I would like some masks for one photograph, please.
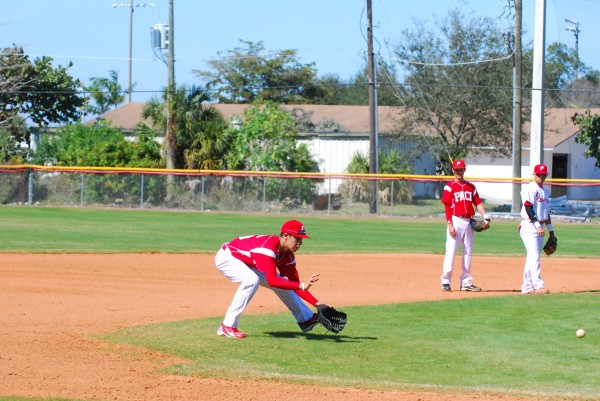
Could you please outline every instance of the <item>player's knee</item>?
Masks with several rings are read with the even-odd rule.
[[[250,276],[252,277],[245,278],[243,282],[243,285],[247,287],[258,287],[260,283],[260,280],[258,276]]]

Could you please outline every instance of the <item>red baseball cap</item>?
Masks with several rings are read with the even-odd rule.
[[[534,167],[534,174],[544,174],[548,175],[548,167],[544,164],[539,164]]]
[[[465,160],[456,159],[452,164],[452,169],[466,169],[466,163],[463,161]]]
[[[289,220],[284,223],[281,229],[281,233],[289,234],[299,238],[310,238],[306,233],[304,226],[300,221],[294,220]]]

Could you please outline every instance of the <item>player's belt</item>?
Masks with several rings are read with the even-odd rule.
[[[541,224],[549,224],[549,221],[545,220],[539,220],[537,221]],[[531,220],[529,219],[523,219],[523,221],[527,221],[527,222],[531,223]]]
[[[456,217],[465,218],[471,218],[472,216],[473,215],[464,214],[462,215],[455,215]]]

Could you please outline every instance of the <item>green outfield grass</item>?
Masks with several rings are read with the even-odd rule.
[[[2,206],[0,210],[0,252],[62,253],[69,252],[115,252],[119,253],[138,252],[213,252],[223,243],[239,235],[256,234],[277,234],[283,221],[293,218],[300,218],[312,239],[306,240],[301,252],[306,253],[422,253],[443,254],[445,245],[445,222],[439,218],[427,218],[415,219],[381,216],[352,218],[282,214],[256,214],[123,210]],[[593,223],[554,223],[559,242],[559,251],[552,257],[600,257],[600,225]],[[482,255],[524,255],[524,248],[517,231],[517,222],[494,220],[490,230],[477,235],[474,253]]]
[[[187,359],[187,363],[170,367],[166,371],[172,374],[274,380],[315,385],[418,391],[462,392],[527,396],[537,399],[549,399],[553,397],[580,399],[600,399],[600,321],[596,318],[600,305],[600,294],[591,292],[575,294],[554,294],[547,296],[530,296],[486,297],[455,300],[344,308],[350,317],[348,326],[339,335],[327,334],[319,325],[310,333],[301,333],[289,313],[244,316],[242,329],[250,336],[242,341],[214,335],[222,319],[214,318],[148,325],[124,329],[108,336],[108,340],[147,348]],[[583,326],[588,334],[583,338],[576,337],[575,331]]]

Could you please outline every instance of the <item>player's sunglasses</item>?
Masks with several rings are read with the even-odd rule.
[[[467,170],[464,168],[455,168],[454,171],[461,172],[463,172]]]
[[[536,176],[543,177],[547,177],[547,174],[535,174]]]

